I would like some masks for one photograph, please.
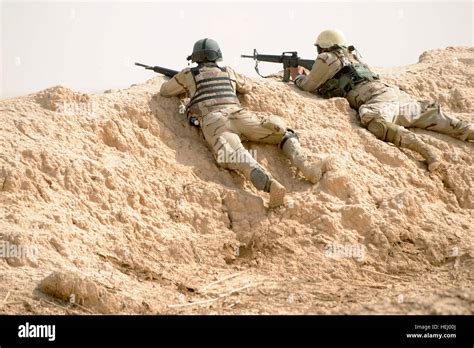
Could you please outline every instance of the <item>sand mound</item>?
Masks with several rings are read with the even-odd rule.
[[[118,312],[119,308],[117,301],[112,294],[110,294],[102,287],[89,280],[85,279],[69,274],[55,272],[39,283],[39,289],[44,293],[69,303],[76,304],[89,308],[99,313],[114,313]]]
[[[245,144],[289,191],[289,204],[271,212],[262,203],[268,199],[237,174],[217,167],[199,131],[189,126],[178,110],[179,100],[159,97],[158,91],[165,78],[159,76],[124,90],[109,90],[104,94],[87,95],[59,86],[32,95],[0,101],[0,217],[0,252],[12,254],[0,259],[0,313],[65,313],[70,310],[81,313],[473,313],[474,145],[428,131],[414,130],[443,154],[444,170],[430,174],[416,153],[381,142],[360,126],[356,114],[344,99],[325,100],[274,79],[255,79],[256,90],[240,99],[245,106],[257,112],[272,113],[285,117],[315,158],[331,154],[337,157],[330,170],[318,185],[312,186],[303,180],[276,147],[251,143]],[[418,64],[402,68],[378,70],[386,79],[422,99],[435,99],[457,117],[473,122],[474,70],[474,48],[449,48],[423,53]]]
[[[90,97],[86,94],[76,92],[68,88],[61,86],[57,86],[45,90],[40,92],[35,95],[36,102],[44,108],[53,111],[66,111],[64,107],[67,104],[72,104],[76,105],[82,103],[87,103],[90,101]]]

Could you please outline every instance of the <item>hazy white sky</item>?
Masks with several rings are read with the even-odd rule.
[[[422,51],[449,46],[474,46],[474,0],[460,2],[448,1],[413,1],[391,2],[383,1],[281,2],[268,1],[262,2],[168,2],[58,1],[50,2],[2,1],[0,7],[1,32],[0,97],[7,98],[33,92],[60,84],[85,92],[95,92],[110,88],[122,88],[151,78],[154,73],[132,65],[135,61],[179,70],[187,65],[186,57],[191,51],[195,41],[204,37],[214,38],[220,43],[224,56],[224,63],[250,76],[255,76],[253,61],[239,58],[240,54],[251,54],[255,47],[260,53],[279,54],[284,51],[295,50],[304,58],[315,59],[314,38],[320,31],[330,28],[338,28],[344,31],[350,43],[356,46],[369,64],[380,66],[394,66],[415,63]],[[266,74],[281,70],[281,65],[261,63],[261,71]]]

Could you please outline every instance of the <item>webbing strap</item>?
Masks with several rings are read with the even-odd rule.
[[[193,100],[188,106],[188,109],[193,105],[200,102],[211,99],[217,99],[228,98],[232,98],[237,99],[235,95],[236,94],[223,94],[219,95],[203,97],[198,99]]]
[[[196,82],[197,85],[208,82],[213,81],[229,81],[230,83],[230,78],[228,77],[213,77],[211,78],[203,79]]]
[[[196,92],[207,89],[217,87],[224,87],[222,86],[230,87],[228,83],[212,83],[214,84],[202,85],[197,87]]]
[[[229,92],[233,93],[233,89],[229,88],[223,88],[219,89],[214,89],[207,91],[202,91],[198,93],[193,96],[193,99],[195,99],[203,95],[216,93]],[[217,97],[218,97],[218,95],[214,96]]]

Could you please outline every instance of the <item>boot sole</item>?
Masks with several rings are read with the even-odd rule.
[[[286,189],[282,186],[274,188],[270,191],[269,208],[274,208],[280,206],[284,204],[284,198],[286,193]]]
[[[428,166],[428,170],[429,172],[433,172],[437,170],[440,166],[441,165],[441,161],[436,161],[434,162],[429,164]]]

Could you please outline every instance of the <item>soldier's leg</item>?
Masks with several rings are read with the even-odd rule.
[[[280,117],[273,115],[268,116],[261,115],[245,110],[243,110],[232,115],[231,120],[236,130],[247,140],[272,144],[278,144],[293,165],[298,168],[306,179],[312,183],[317,183],[321,178],[326,169],[326,164],[329,158],[311,164],[307,159],[307,155],[300,145],[298,138],[295,132],[287,127],[285,121]]]
[[[230,115],[229,114],[229,119],[234,129],[244,138],[250,141],[267,143],[268,144],[279,144],[282,140],[287,128],[286,122],[281,117],[273,115],[267,115],[262,113],[252,112],[244,109]]]
[[[392,143],[397,146],[410,149],[419,153],[425,158],[429,171],[433,171],[437,169],[441,163],[438,157],[431,147],[425,143],[415,134],[407,130],[403,127],[390,121],[396,119],[398,107],[398,103],[382,102],[379,103],[362,105],[359,109],[361,120],[368,130],[375,135],[378,139]]]
[[[469,123],[448,115],[439,107],[424,107],[423,102],[420,105],[420,114],[414,121],[412,125],[414,127],[430,130],[449,135],[464,141],[474,140],[474,124],[469,124]]]
[[[269,207],[272,208],[283,204],[286,191],[284,187],[279,182],[272,178],[271,174],[253,158],[251,154],[246,150],[242,144],[238,135],[232,132],[224,132],[217,137],[214,148],[216,160],[220,166],[241,172],[247,179],[251,181],[255,188],[262,191],[270,193]]]
[[[291,129],[288,128],[279,146],[295,167],[299,169],[305,178],[309,181],[314,184],[320,181],[323,175],[327,170],[327,164],[332,158],[332,156],[328,156],[324,159],[313,162],[309,162],[307,154],[301,146],[297,134]]]
[[[239,171],[259,190],[270,193],[269,207],[273,207],[284,204],[285,188],[273,178],[269,172],[255,160],[252,156],[243,146],[238,135],[233,132],[228,130],[226,123],[226,117],[221,117],[224,115],[210,115],[205,118],[203,125],[203,133],[206,140],[211,147],[217,163],[224,168]]]
[[[429,101],[424,101],[422,103],[403,91],[400,91],[397,87],[396,92],[396,96],[399,108],[398,114],[393,122],[404,127],[415,127],[434,131],[452,136],[461,140],[474,140],[474,125],[447,115],[436,103]]]

